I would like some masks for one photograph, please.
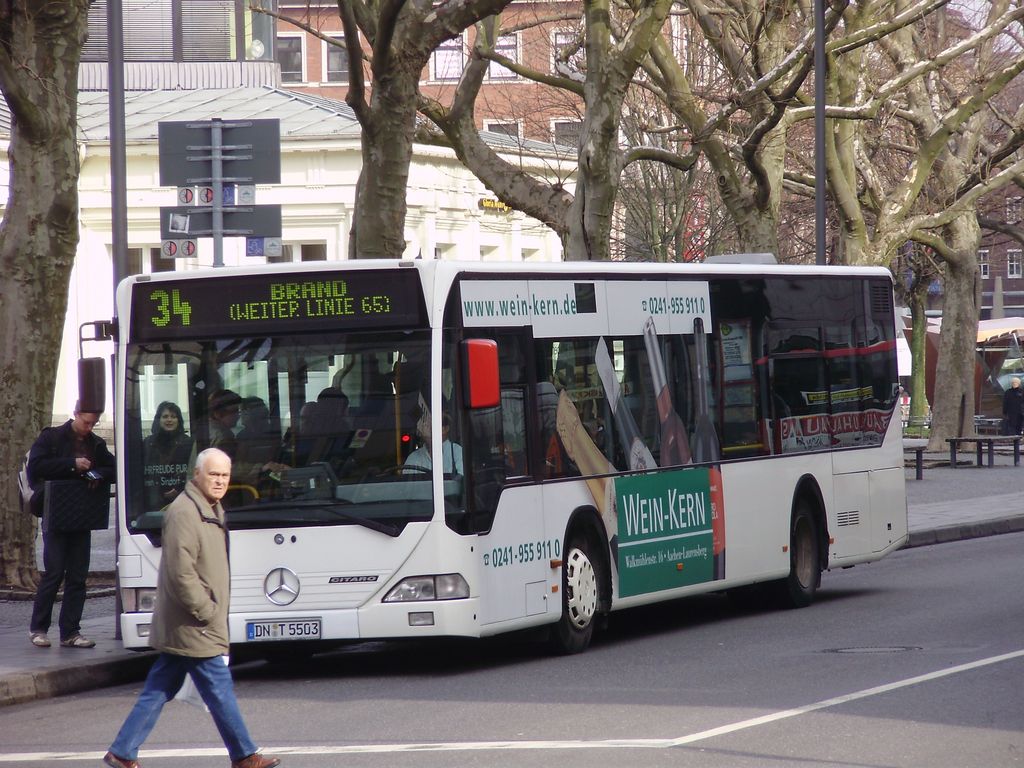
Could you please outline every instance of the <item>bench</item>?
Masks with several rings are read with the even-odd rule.
[[[905,438],[903,441],[903,447],[905,452],[913,452],[915,455],[915,480],[923,480],[923,455],[928,443],[928,439],[919,439]]]
[[[975,432],[979,435],[989,435],[996,436],[1001,434],[1002,419],[979,416],[975,416],[974,419]]]
[[[994,467],[994,445],[1013,443],[1014,455],[1014,466],[1020,466],[1020,450],[1021,436],[999,436],[977,435],[968,437],[947,438],[946,442],[950,445],[950,468],[956,468],[957,451],[959,446],[968,443],[974,443],[976,447],[977,461],[977,467],[983,467],[983,447],[987,446],[988,467]]]

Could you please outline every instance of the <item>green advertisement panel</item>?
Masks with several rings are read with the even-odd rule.
[[[617,507],[619,594],[624,597],[706,582],[714,579],[713,562],[712,501],[710,472],[706,467],[616,478],[614,482]]]

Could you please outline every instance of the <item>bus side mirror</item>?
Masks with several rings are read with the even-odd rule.
[[[91,357],[78,359],[78,371],[79,387],[78,404],[81,411],[86,412],[100,413],[104,411],[106,406],[105,381],[105,359],[98,357]]]
[[[462,351],[463,381],[467,407],[473,409],[497,407],[500,403],[500,396],[498,350],[496,341],[487,339],[469,339],[461,343]]]

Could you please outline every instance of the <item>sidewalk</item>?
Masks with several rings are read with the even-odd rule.
[[[98,599],[88,601],[82,633],[98,642],[94,650],[60,648],[56,642],[51,649],[38,649],[29,644],[25,601],[0,601],[0,617],[15,613],[15,620],[0,621],[0,706],[143,680],[153,654],[125,651],[114,638],[115,619],[108,589],[105,614],[96,617]],[[948,455],[926,454],[924,480],[914,480],[913,458],[906,470],[910,547],[1020,531],[1024,531],[1024,465],[1014,468],[1011,455],[997,454],[994,468],[980,468],[961,462],[956,469],[949,468]],[[114,570],[113,530],[94,533],[92,566],[97,572]],[[23,622],[16,617],[18,612],[26,617]]]

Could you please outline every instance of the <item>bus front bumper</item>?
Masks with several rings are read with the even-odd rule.
[[[231,644],[249,644],[306,641],[347,641],[379,639],[458,636],[465,637],[481,637],[478,598],[453,600],[394,603],[378,603],[355,609],[309,610],[283,612],[235,613],[228,618]],[[152,617],[151,613],[127,613],[121,615],[121,628],[124,648],[144,649],[149,647],[149,634]]]

